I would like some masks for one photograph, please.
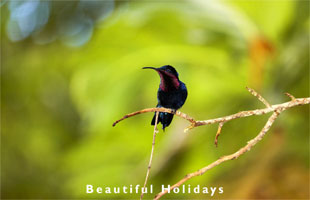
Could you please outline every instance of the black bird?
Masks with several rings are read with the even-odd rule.
[[[158,103],[156,107],[162,107],[174,109],[175,111],[183,106],[187,97],[187,89],[184,83],[179,80],[178,74],[176,70],[171,66],[170,65],[166,65],[159,68],[149,67],[145,67],[142,69],[152,69],[157,71],[160,77],[160,83],[157,95]],[[173,114],[160,112],[159,115],[158,119],[158,123],[161,122],[163,130],[170,125],[171,122],[173,118]],[[155,113],[151,123],[151,125],[155,125],[155,123],[156,113]]]

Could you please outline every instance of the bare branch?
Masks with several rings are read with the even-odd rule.
[[[289,108],[301,105],[309,104],[310,102],[310,97],[306,97],[308,98],[297,98],[293,101],[290,101],[285,103],[273,105],[270,107],[262,109],[259,109],[247,111],[242,111],[231,115],[213,119],[200,121],[196,121],[195,126],[195,127],[205,125],[217,123],[230,121],[234,119],[246,117],[256,115],[262,115],[268,113],[273,112],[280,109],[282,110],[283,109],[285,110]]]
[[[261,115],[272,112],[279,109],[286,109],[297,106],[302,105],[309,104],[310,102],[310,97],[306,97],[308,98],[297,98],[293,101],[290,101],[285,103],[273,105],[270,107],[262,109],[251,110],[247,111],[242,111],[235,114],[230,115],[222,117],[206,120],[196,121],[191,117],[186,114],[179,111],[174,112],[172,109],[164,108],[149,108],[134,112],[126,115],[122,118],[114,122],[113,125],[114,126],[121,121],[130,117],[132,117],[139,114],[150,112],[156,112],[156,111],[169,113],[174,114],[184,119],[188,120],[191,124],[191,125],[184,130],[185,132],[189,130],[198,126],[230,121],[234,119],[246,117],[256,115]]]
[[[253,89],[252,89],[248,87],[245,88],[252,94],[252,95],[256,97],[265,105],[267,106],[265,107],[271,107],[269,103],[258,93]]]
[[[157,125],[158,121],[158,117],[159,113],[157,110],[155,117],[155,121],[154,130],[153,137],[152,148],[149,162],[146,176],[143,188],[145,188],[147,183],[150,172],[151,167],[152,163],[153,156],[155,147],[155,141],[156,135],[158,132]],[[141,191],[140,200],[142,200],[144,193],[142,192]]]
[[[241,155],[248,151],[261,140],[266,133],[270,128],[280,113],[285,110],[292,107],[301,105],[310,104],[310,97],[306,98],[301,98],[295,99],[289,102],[284,103],[271,106],[264,109],[260,109],[251,111],[244,111],[228,116],[220,118],[202,121],[196,121],[195,125],[197,126],[211,124],[215,123],[219,123],[219,127],[218,129],[217,136],[218,137],[224,122],[229,121],[236,118],[245,117],[253,115],[260,115],[268,113],[273,111],[273,113],[266,123],[264,127],[258,135],[253,139],[248,142],[247,145],[240,149],[234,153],[220,158],[214,162],[199,170],[195,172],[191,173],[187,175],[182,179],[167,190],[158,193],[155,197],[156,200],[158,199],[175,188],[178,187],[188,180],[196,176],[202,175],[202,174],[225,161],[232,160],[237,158]],[[217,139],[216,137],[216,143]]]
[[[292,95],[288,93],[285,93],[286,96],[290,97],[292,101],[295,101],[296,98]]]
[[[286,95],[290,97],[291,101],[281,104],[271,105],[260,95],[252,89],[248,88],[249,92],[258,98],[262,102],[268,107],[266,108],[246,111],[242,111],[231,115],[213,119],[197,121],[191,117],[179,111],[175,112],[171,109],[163,108],[151,108],[145,109],[128,114],[113,123],[113,127],[114,126],[121,121],[127,118],[140,114],[148,112],[164,112],[173,114],[178,116],[189,121],[192,124],[184,130],[185,132],[193,128],[204,125],[219,123],[218,128],[215,139],[215,144],[217,145],[219,136],[221,132],[223,126],[226,122],[234,119],[256,115],[261,115],[273,112],[271,116],[268,120],[264,127],[256,137],[248,142],[247,145],[240,149],[234,153],[220,158],[214,162],[203,168],[195,172],[191,173],[187,175],[168,190],[163,191],[157,195],[156,195],[155,199],[158,199],[168,192],[181,185],[188,180],[196,176],[203,174],[210,169],[226,161],[235,159],[249,150],[260,141],[273,124],[275,120],[281,112],[292,107],[308,104],[310,103],[310,97],[304,98],[297,98],[287,93]],[[157,127],[157,122],[154,128],[154,130],[152,149],[150,160],[145,182],[144,187],[146,186],[151,166],[153,154],[155,143],[155,139]],[[143,196],[141,193],[141,200]],[[156,117],[156,121],[158,120]]]
[[[155,196],[155,200],[156,200],[160,198],[167,193],[177,187],[180,187],[183,183],[196,176],[202,175],[203,174],[207,171],[222,163],[226,161],[235,159],[251,149],[254,145],[258,143],[263,137],[270,128],[280,113],[280,111],[276,110],[271,116],[268,120],[264,127],[256,137],[248,142],[247,145],[240,149],[236,152],[234,153],[220,158],[214,162],[203,168],[195,172],[188,174],[182,179],[178,182],[172,186],[171,185],[170,190],[166,190],[159,193]]]
[[[220,122],[218,126],[218,128],[215,138],[215,144],[217,148],[218,142],[218,138],[221,132],[222,128],[224,124],[224,122]]]
[[[146,109],[145,109],[131,113],[126,115],[120,119],[114,122],[112,126],[114,126],[118,123],[123,120],[134,116],[140,114],[150,112],[157,112],[155,111],[170,113],[180,117],[187,120],[191,123],[195,123],[195,120],[191,117],[182,112],[178,111],[175,112],[174,110],[167,108],[148,108]]]

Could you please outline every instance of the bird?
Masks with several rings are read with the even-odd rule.
[[[158,89],[157,96],[158,103],[156,107],[159,108],[161,107],[173,109],[175,111],[181,108],[185,102],[188,94],[186,86],[183,82],[179,80],[179,75],[175,68],[170,65],[165,65],[159,68],[151,67],[144,67],[141,69],[153,69],[159,74],[160,78],[160,84]],[[174,115],[169,113],[159,112],[157,124],[161,122],[163,131],[165,131],[165,128],[169,126],[172,120]],[[151,122],[151,125],[155,125],[156,115],[156,111]]]

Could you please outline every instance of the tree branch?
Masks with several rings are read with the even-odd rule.
[[[215,138],[215,144],[217,148],[218,142],[218,138],[221,132],[222,128],[224,124],[224,122],[220,122],[218,126],[218,128]]]
[[[283,93],[287,96],[290,97],[293,102],[296,98],[292,95],[288,93]]]
[[[176,111],[176,113],[173,109],[165,108],[147,108],[145,109],[131,113],[130,113],[126,115],[120,119],[114,122],[112,126],[114,127],[117,124],[123,120],[127,119],[128,118],[132,117],[139,114],[150,112],[156,112],[156,111],[160,112],[164,112],[173,114],[187,120],[191,123],[195,123],[196,121],[191,117],[187,115],[186,114],[179,111]]]
[[[151,167],[152,163],[153,154],[154,154],[155,145],[155,141],[156,135],[158,132],[157,126],[158,120],[158,118],[159,112],[156,112],[155,119],[154,131],[153,136],[152,148],[149,162],[146,176],[143,188],[145,188],[147,183],[150,172]],[[143,191],[142,193],[141,191],[140,200],[142,200],[142,199],[144,195]]]
[[[269,107],[261,109],[252,110],[246,111],[242,111],[235,114],[230,115],[222,117],[206,120],[196,120],[186,114],[179,111],[174,112],[174,110],[167,108],[149,108],[134,112],[126,115],[120,119],[114,122],[112,126],[114,126],[120,122],[128,118],[132,117],[136,115],[145,113],[150,112],[157,112],[155,111],[170,113],[180,117],[190,122],[192,124],[183,131],[186,132],[191,129],[199,126],[224,122],[230,121],[234,119],[251,116],[254,115],[262,115],[268,113],[273,112],[278,109],[283,109],[285,110],[292,107],[308,104],[310,103],[310,97],[306,97],[308,98],[295,98],[295,99],[285,103],[273,105]]]
[[[183,130],[185,132],[193,128],[204,125],[213,124],[219,123],[217,132],[215,138],[215,144],[217,145],[219,136],[221,132],[222,128],[225,123],[234,119],[256,115],[261,115],[273,112],[263,128],[260,132],[255,138],[251,140],[243,147],[236,152],[232,154],[228,155],[222,157],[210,164],[195,172],[191,173],[187,175],[182,179],[167,190],[161,192],[156,195],[155,199],[158,199],[175,188],[178,187],[188,180],[196,176],[201,175],[212,168],[226,161],[235,159],[251,149],[255,145],[260,141],[272,125],[281,112],[292,107],[309,104],[310,102],[310,97],[302,98],[296,98],[292,95],[288,93],[284,93],[292,100],[281,104],[271,105],[259,94],[254,90],[250,88],[246,89],[267,107],[266,108],[246,111],[242,111],[231,115],[213,119],[205,120],[195,120],[191,117],[186,114],[179,111],[175,112],[171,109],[163,108],[151,108],[145,109],[128,114],[113,123],[113,127],[114,126],[121,121],[130,117],[140,114],[148,112],[165,112],[173,114],[178,116],[190,122],[192,124]],[[149,167],[150,168],[154,146],[152,146],[152,150]],[[149,173],[149,168],[144,186],[145,187]],[[155,137],[154,135],[153,142],[154,144]],[[142,193],[141,199],[143,195]],[[154,129],[155,132],[155,126]]]
[[[261,140],[268,130],[269,130],[273,123],[280,113],[279,111],[275,111],[268,120],[264,127],[256,137],[248,142],[247,145],[240,149],[236,152],[232,154],[224,156],[220,158],[214,162],[203,168],[195,172],[188,174],[182,179],[178,182],[172,186],[171,185],[170,190],[166,190],[159,193],[155,196],[155,200],[159,199],[160,198],[164,195],[169,192],[175,188],[180,186],[185,182],[192,178],[203,174],[207,171],[220,164],[226,161],[231,160],[238,158],[238,157],[251,149],[257,142]]]
[[[269,103],[259,94],[254,90],[248,87],[245,88],[254,96],[258,98],[258,100],[259,100],[265,105],[267,106],[265,107],[271,107]]]
[[[309,104],[310,102],[310,97],[306,97],[308,98],[296,98],[296,99],[285,103],[273,105],[269,107],[263,109],[259,109],[247,111],[242,111],[231,115],[213,119],[200,121],[196,121],[195,126],[192,128],[199,126],[217,123],[230,121],[234,119],[239,118],[246,117],[254,115],[262,115],[268,113],[273,112],[277,110],[285,110],[289,108],[301,105]]]

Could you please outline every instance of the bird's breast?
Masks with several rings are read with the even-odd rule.
[[[184,103],[187,97],[187,92],[186,88],[184,84],[177,89],[178,90],[165,91],[160,88],[159,87],[158,94],[158,103],[162,106],[168,108],[179,109]]]

